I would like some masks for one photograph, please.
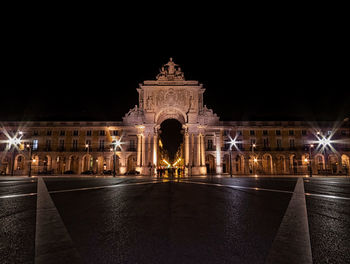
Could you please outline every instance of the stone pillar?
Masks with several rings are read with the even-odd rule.
[[[156,168],[158,164],[157,157],[158,159],[158,136],[156,132],[153,136],[153,156],[152,158],[153,160],[153,164]]]
[[[199,134],[195,136],[196,152],[196,166],[201,166],[201,135]]]
[[[143,135],[139,134],[137,136],[137,166],[140,171],[141,163],[141,153],[142,145],[141,147],[142,141],[142,136]]]
[[[189,143],[189,134],[187,133],[185,133],[184,141],[185,147],[184,160],[185,158],[184,162],[185,166],[185,176],[188,176],[189,174],[189,166],[190,162],[188,161],[190,161],[189,156],[190,152]]]
[[[205,166],[205,138],[203,134],[201,136],[201,166]]]
[[[201,134],[194,134],[193,137],[193,144],[191,148],[193,149],[194,153],[193,157],[194,165],[192,169],[192,175],[201,175],[206,174],[205,158],[204,145],[203,135]]]
[[[193,175],[193,168],[195,165],[194,161],[195,153],[194,140],[194,136],[193,134],[189,134],[189,175]]]
[[[122,151],[121,156],[119,162],[120,162],[119,166],[120,164],[119,171],[122,176],[123,175],[126,173],[127,169],[127,163],[126,154],[124,149],[122,149]]]
[[[222,166],[221,161],[222,159],[221,154],[222,156],[221,149],[221,132],[220,134],[216,134],[216,172],[217,174],[221,174],[222,172]]]
[[[144,174],[146,173],[145,170],[146,165],[147,167],[146,160],[147,162],[146,157],[147,152],[146,145],[146,137],[144,136],[142,136],[142,143],[141,150],[142,148],[141,155],[141,163],[142,169],[141,173]]]
[[[154,136],[148,135],[146,139],[147,139],[146,144],[147,153],[146,158],[146,165],[148,166],[150,164],[152,165],[153,164],[152,153],[153,148],[152,147],[152,137]]]

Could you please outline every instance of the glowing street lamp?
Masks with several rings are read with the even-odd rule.
[[[240,143],[237,139],[238,135],[236,134],[235,138],[233,140],[230,135],[228,136],[230,140],[227,142],[229,145],[230,161],[230,176],[232,179],[232,149],[233,145],[236,149],[238,149],[237,144]]]
[[[124,143],[122,142],[121,141],[122,138],[121,138],[117,140],[115,140],[112,142],[113,148],[112,146],[111,151],[114,151],[113,156],[113,177],[117,176],[116,175],[116,154],[117,148],[123,148],[120,146]]]
[[[15,150],[20,150],[19,146],[20,147],[22,143],[23,132],[21,131],[17,131],[14,136],[12,136],[7,132],[5,128],[2,128],[2,131],[4,135],[5,135],[7,139],[3,140],[0,140],[0,143],[5,143],[7,144],[6,149],[6,151],[8,151],[12,149],[13,154],[12,157],[12,162],[11,175],[13,176],[14,172],[14,168]]]

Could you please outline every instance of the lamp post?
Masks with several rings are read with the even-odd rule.
[[[312,148],[314,148],[314,146],[315,145],[311,144],[309,146],[309,172],[311,178],[312,176]]]
[[[21,131],[18,132],[12,137],[8,134],[6,130],[4,132],[5,136],[6,134],[7,140],[2,141],[6,143],[7,143],[7,150],[11,150],[12,148],[12,161],[11,172],[11,176],[15,175],[14,174],[14,167],[16,150],[20,149],[18,148],[21,144],[22,140],[23,132]]]
[[[32,157],[32,148],[30,144],[28,144],[26,145],[28,152],[29,150],[29,166],[28,173],[28,177],[31,177],[31,173]]]
[[[109,150],[113,151],[113,177],[117,176],[116,175],[116,170],[115,172],[116,168],[116,148],[114,144],[113,147]]]
[[[226,143],[230,144],[229,148],[230,156],[230,175],[231,179],[233,175],[232,174],[232,147],[235,146],[236,148],[237,149],[238,149],[237,144],[238,143],[240,143],[237,140],[237,134],[236,136],[233,140],[229,134],[229,137],[230,141]]]
[[[85,144],[85,147],[87,151],[87,154],[86,159],[88,160],[87,169],[88,170],[90,170],[90,165],[89,150],[89,144]]]
[[[123,143],[121,142],[121,138],[118,140],[114,140],[112,143],[113,147],[111,149],[113,152],[113,177],[116,177],[116,152],[117,148],[121,148],[121,146]]]
[[[257,162],[257,158],[255,156],[255,151],[254,153],[256,145],[254,142],[252,145],[253,160],[253,174],[257,173],[256,172],[256,167],[255,169],[256,166],[255,165]]]

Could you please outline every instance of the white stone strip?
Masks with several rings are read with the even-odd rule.
[[[61,218],[57,209],[54,204],[48,191],[45,183],[41,177],[38,177],[37,198],[36,228],[35,241],[35,263],[38,264],[65,263],[82,263],[82,261]]]
[[[0,199],[4,199],[13,198],[21,197],[32,196],[37,195],[37,193],[26,193],[24,194],[16,194],[6,195],[0,196]]]
[[[51,191],[49,192],[50,194],[55,193],[60,193],[69,192],[80,191],[97,189],[112,188],[127,186],[132,185],[141,185],[146,184],[161,183],[163,182],[157,181],[151,181],[151,182],[131,183],[127,184],[107,185],[103,186],[87,187],[83,188],[67,189],[63,190]],[[24,194],[16,194],[6,195],[0,196],[0,199],[14,198],[21,197],[37,195],[37,193],[26,193]]]
[[[265,191],[272,192],[285,193],[292,194],[295,192],[282,190],[270,189],[254,187],[241,186],[233,185],[229,185],[210,183],[200,182],[196,182],[185,180],[186,181],[181,180],[180,182],[184,183],[197,184],[204,185],[208,185],[220,187],[225,187],[235,189],[243,189],[259,191]],[[346,200],[350,200],[350,197],[337,196],[331,195],[320,194],[312,193],[305,193],[306,197],[307,196],[332,199]]]
[[[280,263],[297,264],[312,263],[312,255],[309,231],[307,212],[304,188],[303,178],[298,178],[294,191],[294,192],[280,226],[269,253],[266,263],[270,264]]]
[[[205,185],[207,185],[221,187],[225,187],[235,189],[243,189],[259,191],[280,192],[278,193],[290,193],[288,194],[294,193],[291,191],[279,190],[262,188],[254,187],[241,186],[233,185],[218,184],[214,183],[210,183],[191,181],[181,181],[179,182],[187,183]]]
[[[152,181],[150,182],[130,183],[124,184],[108,185],[102,186],[88,187],[72,189],[61,190],[53,191],[49,192],[52,193],[59,193],[72,192],[79,191],[92,190],[99,189],[112,188],[129,186],[136,185],[144,185],[148,184],[163,183],[159,181]]]

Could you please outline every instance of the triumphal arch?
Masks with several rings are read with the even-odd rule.
[[[159,129],[162,122],[168,119],[176,119],[181,123],[184,131],[183,155],[185,171],[185,174],[191,173],[193,175],[207,174],[207,170],[205,158],[205,130],[218,124],[220,118],[203,104],[203,94],[205,91],[202,84],[197,81],[185,79],[184,74],[179,66],[170,58],[169,62],[163,65],[155,80],[148,80],[139,85],[137,89],[139,97],[139,103],[124,116],[123,121],[127,126],[133,125],[137,130],[137,169],[143,174],[147,174],[149,170],[150,164],[155,167],[158,166],[158,151],[159,145],[158,141],[159,133]]]

